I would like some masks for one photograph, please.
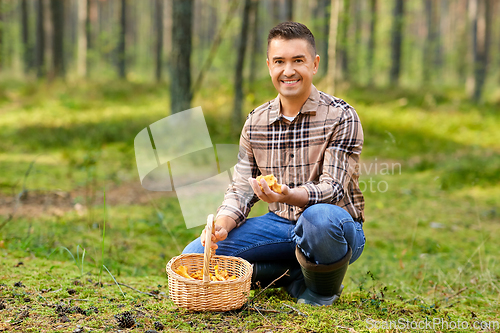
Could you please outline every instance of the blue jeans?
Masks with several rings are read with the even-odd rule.
[[[295,250],[296,244],[310,260],[318,264],[329,264],[337,262],[345,256],[350,245],[352,252],[351,263],[358,259],[364,249],[365,239],[362,223],[354,221],[348,212],[338,206],[330,204],[317,204],[309,207],[305,210],[296,223],[271,213],[249,219],[239,227],[232,230],[224,241],[218,242],[217,255],[223,255],[241,257],[252,263],[260,261],[285,260],[296,260]],[[198,237],[184,249],[183,253],[203,253],[204,249]]]

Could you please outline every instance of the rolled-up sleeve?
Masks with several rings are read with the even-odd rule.
[[[251,208],[259,199],[255,194],[248,181],[249,177],[257,177],[259,172],[250,144],[248,136],[248,132],[251,121],[249,116],[244,126],[240,139],[240,143],[238,157],[238,161],[234,168],[232,180],[227,189],[222,203],[217,210],[217,218],[221,216],[227,216],[235,220],[238,227],[245,222]]]

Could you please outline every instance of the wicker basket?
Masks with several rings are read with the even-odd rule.
[[[178,306],[189,310],[198,311],[227,311],[241,308],[246,300],[250,289],[252,272],[252,268],[251,264],[242,258],[216,255],[212,257],[210,249],[210,239],[213,223],[213,215],[210,215],[207,224],[205,254],[183,254],[173,258],[169,261],[166,267],[168,278],[169,295],[173,302]],[[210,281],[209,277],[209,273],[215,274],[214,269],[214,265],[218,265],[219,269],[224,269],[231,275],[235,275],[237,278],[233,280],[223,281]],[[204,280],[192,280],[179,275],[174,271],[181,265],[187,267],[189,273],[203,269]]]

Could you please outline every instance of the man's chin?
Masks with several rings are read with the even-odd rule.
[[[300,90],[298,85],[294,86],[287,86],[283,84],[280,84],[279,89],[280,93],[285,94],[297,94]]]
[[[281,96],[289,98],[293,98],[297,97],[301,95],[299,90],[297,89],[280,89],[280,91],[279,91]]]

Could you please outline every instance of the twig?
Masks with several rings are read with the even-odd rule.
[[[448,298],[449,299],[450,299],[457,296],[463,292],[464,291],[468,289],[468,287],[465,287],[461,289],[453,295]]]
[[[105,265],[102,265],[113,279],[116,284],[116,286],[117,284],[123,296],[124,299],[125,297],[125,295],[122,290],[119,284],[115,278],[107,268]]]
[[[118,284],[124,286],[133,290],[142,294],[148,295],[157,298],[155,297],[160,297],[160,294],[157,295],[152,293],[144,292],[127,285],[123,283],[118,282]]]
[[[289,325],[288,327],[283,326],[267,325],[263,325],[259,327],[262,329],[270,327],[274,328],[276,331],[277,329],[289,331],[290,329]],[[310,331],[313,332],[315,331]]]
[[[449,308],[454,306],[455,304],[460,303],[460,301],[456,301],[456,302],[450,304],[444,307],[445,308]]]
[[[254,309],[269,323],[275,330],[276,328],[271,321],[264,316],[259,310],[257,307],[254,307]]]
[[[21,195],[26,191],[26,181],[36,161],[36,159],[41,155],[39,155],[33,159],[30,164],[27,170],[23,179],[23,183]]]
[[[15,196],[15,205],[13,211],[0,225],[0,230],[10,221],[12,220],[16,213],[20,205],[20,199],[26,192],[27,194],[26,185],[26,181],[31,172],[32,169],[37,159],[40,155],[37,155],[31,162],[27,170],[26,171],[23,179],[22,190],[20,193]]]
[[[271,327],[275,329],[276,330],[280,329],[281,330],[285,330],[285,332],[290,330],[290,327],[271,325],[263,325],[259,327],[259,328],[263,329]],[[307,331],[310,332],[315,332],[313,331]],[[267,330],[266,332],[268,332]]]
[[[445,300],[447,301],[457,296],[469,288],[467,287],[465,287],[461,289],[454,294],[448,297],[445,297],[441,300]]]
[[[259,308],[255,306],[251,306],[253,307],[250,307],[246,310],[250,310],[261,311],[267,313],[286,313],[288,312],[278,311],[280,310],[271,309]]]
[[[16,213],[18,205],[16,204],[14,211],[11,215],[10,213],[9,216],[4,220],[0,226],[0,230],[10,221],[13,219],[15,213]]]
[[[274,280],[263,289],[255,296],[248,301],[247,300],[247,304],[252,304],[254,301],[256,299],[266,290],[271,286],[277,281],[287,274],[289,271],[289,269],[287,269],[282,275]],[[248,308],[248,305],[247,306]]]
[[[283,302],[283,305],[291,309],[296,312],[300,315],[305,317],[309,316],[308,315],[302,312],[294,307],[290,306],[291,305],[285,304]]]
[[[337,328],[339,328],[347,330],[351,333],[357,333],[357,331],[352,328],[348,327],[344,327],[344,326],[337,325]]]

